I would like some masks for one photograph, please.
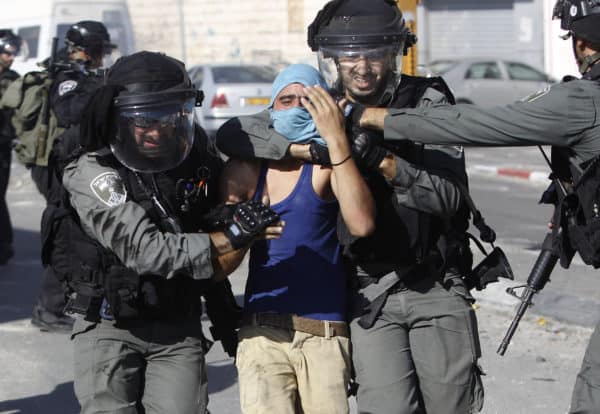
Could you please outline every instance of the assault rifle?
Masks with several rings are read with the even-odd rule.
[[[525,285],[507,288],[506,292],[520,300],[520,304],[515,316],[497,351],[499,355],[503,356],[517,328],[520,321],[530,305],[532,305],[533,296],[544,288],[546,284],[550,279],[550,275],[554,269],[559,257],[555,250],[553,244],[555,237],[560,229],[555,227],[552,233],[548,233],[543,241],[541,251],[536,260]],[[558,194],[559,204],[567,195],[567,191],[560,179],[553,174],[552,177],[555,190],[561,194]],[[573,213],[567,208],[564,212],[569,220],[573,220]],[[552,164],[541,147],[539,147],[546,161],[552,170]],[[524,288],[520,296],[515,289]],[[560,223],[553,223],[554,226],[560,226]]]
[[[544,288],[558,260],[558,256],[554,253],[552,245],[553,237],[551,233],[546,235],[542,245],[542,249],[532,269],[525,285],[507,288],[507,293],[519,299],[521,302],[516,314],[497,351],[499,355],[503,356],[517,328],[520,321],[529,307],[532,303],[533,296]],[[523,287],[523,291],[520,296],[515,290]]]
[[[53,82],[57,72],[57,59],[58,37],[53,37],[52,43],[51,56],[48,58],[46,67],[48,74],[48,79],[46,84],[50,86],[45,91],[46,95],[46,99],[43,116],[40,129],[39,130],[37,150],[37,159],[41,159],[45,157],[49,130],[49,124],[51,112],[50,92],[50,88]]]

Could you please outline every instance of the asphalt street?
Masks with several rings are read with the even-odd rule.
[[[483,414],[529,413],[560,414],[567,411],[572,388],[592,326],[598,318],[600,286],[594,272],[577,260],[568,272],[557,268],[551,282],[536,300],[536,304],[525,317],[505,356],[497,356],[495,351],[513,315],[517,300],[505,294],[504,289],[524,281],[537,255],[540,243],[547,231],[546,224],[551,212],[548,207],[536,205],[543,187],[529,182],[472,174],[470,184],[474,200],[498,235],[497,243],[506,253],[515,273],[516,282],[502,281],[477,294],[477,310],[483,355],[481,365],[487,374],[484,378],[486,397]],[[38,290],[42,270],[39,260],[39,223],[43,204],[25,169],[15,163],[8,198],[16,233],[16,256],[9,264],[0,268],[0,365],[3,373],[0,377],[0,413],[76,413],[79,409],[72,390],[72,348],[68,335],[42,333],[30,325],[29,318]],[[215,344],[207,356],[211,413],[239,413],[236,374],[232,359],[226,357],[219,344]],[[467,150],[467,160],[473,163],[502,164],[509,166],[535,166],[538,171],[544,168],[543,159],[534,149],[488,150]],[[241,301],[246,272],[244,263],[231,278],[236,294]]]

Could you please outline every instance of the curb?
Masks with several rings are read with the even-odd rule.
[[[549,172],[545,171],[537,171],[518,168],[481,165],[469,165],[466,171],[470,174],[496,175],[527,180],[533,182],[547,184],[549,183]]]

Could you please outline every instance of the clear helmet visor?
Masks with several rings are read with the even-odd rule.
[[[169,103],[119,108],[116,113],[116,121],[117,131],[110,143],[110,148],[117,159],[128,168],[135,171],[152,173],[165,171],[175,168],[187,157],[192,147],[194,138],[194,125],[193,118],[195,98],[179,103]]]
[[[321,47],[318,51],[318,59],[319,69],[327,84],[332,91],[341,95],[348,94],[357,100],[379,94],[388,88],[395,88],[399,84],[401,76],[403,44],[381,46],[346,48],[335,48]]]

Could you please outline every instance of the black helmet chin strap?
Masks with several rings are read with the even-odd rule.
[[[569,32],[567,36],[571,37],[572,39],[573,52],[577,60],[579,71],[582,75],[588,71],[590,67],[594,66],[600,59],[600,51],[595,53],[591,55],[588,55],[582,58],[577,58],[577,47],[576,43],[578,39],[576,35],[571,32]]]
[[[600,52],[596,52],[596,53],[584,57],[581,62],[579,66],[579,70],[581,74],[585,74],[588,70],[591,67],[597,63],[600,59]]]

